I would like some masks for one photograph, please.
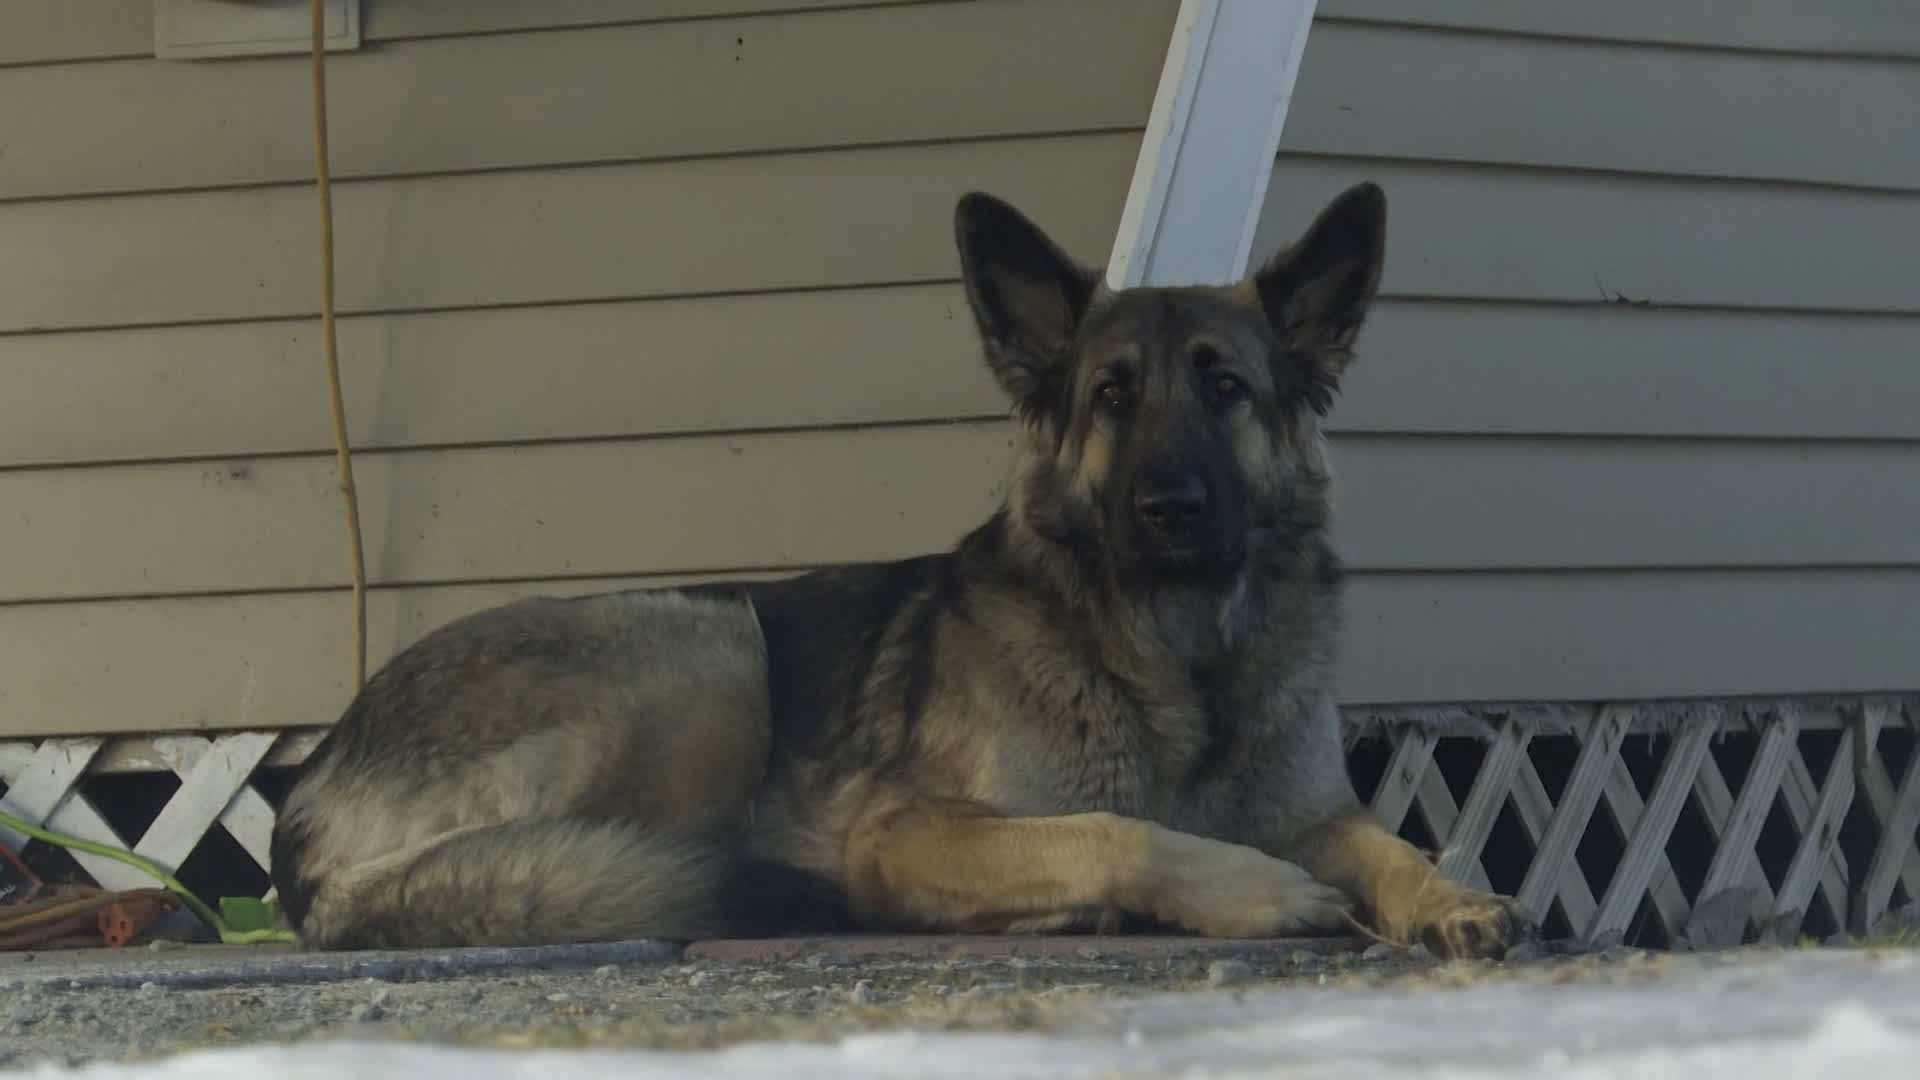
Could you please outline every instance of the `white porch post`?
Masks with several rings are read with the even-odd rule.
[[[1317,0],[1182,0],[1107,272],[1108,283],[1115,288],[1144,285],[1227,284],[1244,274]]]

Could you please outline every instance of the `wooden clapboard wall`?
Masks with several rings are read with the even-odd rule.
[[[911,554],[945,545],[994,503],[1008,457],[1004,410],[981,369],[960,300],[948,223],[953,197],[974,186],[1012,197],[1091,263],[1105,261],[1172,24],[1175,0],[650,0],[365,0],[366,49],[329,58],[343,359],[368,548],[375,661],[449,617],[510,596]],[[1915,32],[1898,18],[1865,34],[1843,9],[1770,1],[1728,30],[1700,4],[1557,5],[1326,0],[1309,46],[1270,200],[1264,251],[1352,177],[1382,179],[1395,207],[1388,291],[1336,423],[1344,543],[1355,572],[1344,694],[1359,703],[1862,690],[1912,684],[1920,594],[1919,371],[1920,149],[1897,136],[1920,94]],[[0,18],[0,550],[0,736],[272,728],[329,723],[348,693],[349,607],[315,320],[317,255],[305,58],[163,63],[150,58],[150,0],[15,0]],[[1602,304],[1602,289],[1652,304]]]
[[[1303,60],[1256,248],[1270,251],[1333,192],[1365,176],[1384,184],[1391,202],[1388,270],[1342,409],[1343,541],[1365,570],[1355,582],[1345,695],[1359,701],[1577,700],[1905,690],[1920,684],[1920,302],[1920,12],[1878,0],[1754,0],[1733,10],[1712,0],[1629,0],[1601,5],[1532,0],[1324,0]]]
[[[450,616],[516,593],[594,589],[614,579],[770,571],[944,546],[991,503],[1006,460],[1002,416],[960,306],[949,222],[954,198],[974,186],[1015,198],[1092,261],[1105,258],[1175,15],[1173,2],[823,3],[816,0],[488,3],[367,0],[365,51],[328,58],[343,360],[372,579],[371,648],[377,659]],[[315,222],[305,57],[167,64],[150,58],[149,0],[9,4],[0,38],[0,357],[9,385],[0,399],[0,549],[0,735],[275,727],[329,723],[345,700],[350,641],[345,560],[318,349]]]

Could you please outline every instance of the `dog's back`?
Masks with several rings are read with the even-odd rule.
[[[838,903],[830,888],[804,874],[746,854],[739,838],[766,767],[771,736],[764,645],[753,610],[743,597],[662,590],[522,601],[450,623],[407,649],[376,674],[305,764],[278,817],[272,848],[273,881],[289,918],[307,942],[319,947],[544,942],[767,932],[797,920],[829,918]]]

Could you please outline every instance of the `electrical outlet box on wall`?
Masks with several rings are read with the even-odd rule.
[[[153,0],[155,52],[159,58],[183,60],[304,53],[311,52],[311,0]],[[357,49],[360,43],[360,0],[324,0],[324,47],[327,52]]]

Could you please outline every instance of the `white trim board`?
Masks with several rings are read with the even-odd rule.
[[[1142,285],[1227,284],[1244,276],[1300,64],[1316,9],[1316,0],[1182,0],[1107,270],[1107,281],[1114,289]]]

